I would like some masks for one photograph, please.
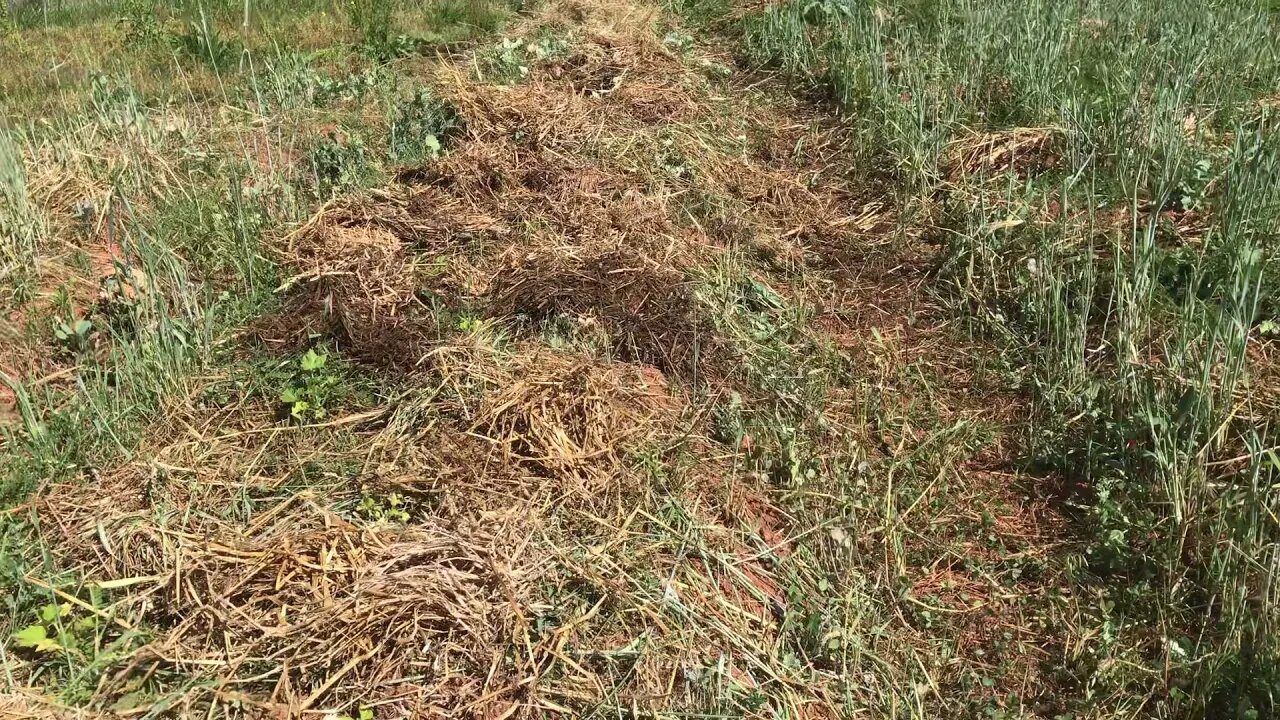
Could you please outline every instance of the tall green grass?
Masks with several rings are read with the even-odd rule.
[[[977,330],[1004,341],[1010,368],[1035,401],[1024,461],[1063,485],[1078,511],[1084,554],[1076,581],[1091,600],[1071,656],[1057,659],[1080,684],[1082,707],[1168,716],[1262,717],[1280,710],[1280,607],[1276,587],[1280,540],[1274,407],[1261,397],[1248,349],[1275,320],[1274,288],[1280,277],[1280,142],[1273,96],[1280,87],[1280,13],[1246,0],[988,3],[965,0],[902,0],[875,5],[828,1],[779,3],[744,19],[743,55],[752,63],[781,70],[804,90],[830,99],[858,140],[859,172],[888,182],[908,223],[943,246],[938,289]],[[1042,141],[1022,156],[990,165],[980,161],[1020,128],[1033,128]]]
[[[21,28],[72,26],[118,17],[130,3],[123,0],[20,0],[11,12],[15,24]],[[202,11],[219,21],[242,23],[245,4],[244,0],[135,0],[134,6],[155,11],[169,11],[195,19]],[[298,17],[311,12],[340,12],[341,0],[292,0],[288,2],[263,2],[259,0],[249,0],[251,23],[276,22]]]
[[[28,274],[35,261],[36,245],[40,232],[40,219],[31,204],[28,193],[25,169],[19,147],[10,134],[0,130],[0,287],[5,288],[0,292],[21,297],[23,277]]]

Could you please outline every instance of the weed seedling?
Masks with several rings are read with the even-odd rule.
[[[288,411],[288,417],[298,421],[321,420],[327,416],[328,412],[326,405],[332,402],[335,390],[339,383],[339,377],[335,374],[326,371],[328,357],[310,348],[300,359],[294,383],[281,392],[279,398]]]
[[[365,185],[374,174],[369,154],[364,144],[357,138],[343,139],[335,133],[331,133],[312,146],[309,158],[314,177],[316,194],[324,200]]]
[[[394,522],[403,524],[409,522],[410,516],[406,508],[407,503],[404,497],[394,491],[384,495],[374,494],[366,487],[362,487],[361,501],[357,509],[359,514],[368,521],[376,523]]]
[[[76,618],[71,604],[67,603],[56,604],[52,603],[42,606],[38,611],[38,621],[15,632],[12,637],[15,647],[29,649],[38,654],[50,654],[69,653],[77,655],[83,654],[83,648],[92,642],[93,631],[97,626],[97,618],[91,614]]]
[[[93,324],[87,319],[74,319],[69,322],[59,322],[54,329],[55,340],[69,354],[78,354],[84,352],[92,345]]]
[[[391,127],[391,155],[400,162],[409,164],[437,158],[442,154],[446,143],[464,127],[464,122],[454,106],[440,98],[429,88],[423,87],[399,105]]]
[[[681,55],[685,55],[692,51],[694,47],[694,40],[692,36],[685,32],[680,30],[673,30],[666,33],[663,38],[663,45],[668,48]]]
[[[503,84],[516,84],[526,79],[532,67],[567,56],[571,47],[569,42],[544,29],[532,39],[516,38],[505,38],[487,51],[480,60],[483,73],[487,78]]]

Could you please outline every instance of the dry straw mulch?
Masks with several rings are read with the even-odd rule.
[[[725,253],[746,252],[765,257],[794,272],[816,257],[828,265],[847,252],[849,239],[877,228],[884,208],[857,204],[837,171],[819,160],[800,165],[793,158],[803,136],[812,158],[840,152],[839,144],[823,133],[808,138],[809,117],[764,103],[747,106],[715,95],[700,64],[663,46],[656,28],[658,12],[645,5],[568,1],[551,3],[511,33],[520,37],[548,27],[573,38],[568,56],[533,68],[527,82],[512,86],[474,81],[467,60],[427,70],[432,86],[467,119],[466,131],[443,159],[404,173],[405,186],[332,202],[282,243],[281,256],[300,273],[289,282],[301,288],[283,321],[264,324],[263,339],[284,345],[307,329],[328,331],[347,341],[343,351],[383,367],[418,368],[441,334],[441,311],[464,311],[495,319],[513,334],[532,335],[548,321],[563,320],[596,330],[617,359],[657,366],[663,373],[686,380],[723,375],[735,360],[719,342],[690,285],[690,272]]]

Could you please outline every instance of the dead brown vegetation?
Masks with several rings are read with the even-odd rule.
[[[19,693],[0,694],[0,720],[109,720],[112,716],[79,709],[68,708],[60,706],[51,699]]]
[[[212,431],[207,437],[183,437],[148,448],[143,461],[116,470],[95,485],[46,488],[33,508],[61,564],[88,579],[127,579],[129,591],[110,610],[117,625],[161,630],[98,693],[106,705],[143,678],[174,673],[235,683],[187,694],[179,705],[190,709],[232,701],[273,718],[342,706],[343,699],[377,697],[384,706],[415,717],[487,717],[573,711],[615,693],[619,703],[655,708],[699,702],[695,685],[666,688],[683,667],[717,661],[691,637],[716,637],[742,691],[794,678],[767,650],[777,631],[769,604],[782,602],[776,582],[751,549],[752,526],[722,517],[736,493],[750,492],[751,482],[705,483],[707,476],[733,471],[713,461],[657,487],[629,454],[647,448],[663,454],[698,438],[681,419],[685,407],[654,370],[528,347],[501,361],[491,353],[460,345],[435,348],[432,364],[440,374],[434,396],[409,398],[388,417],[375,412],[337,418],[329,426],[361,427],[354,445],[333,446],[328,430],[282,429],[264,433],[250,405],[239,411],[239,431],[227,411],[200,411],[181,419],[182,426]],[[413,498],[412,523],[372,522],[352,507],[358,497],[381,497],[392,490]],[[358,457],[364,469],[352,475],[328,475],[305,492],[283,493],[300,467]],[[670,501],[701,509],[696,532],[655,515]],[[705,560],[690,567],[671,542],[707,531]],[[642,653],[624,647],[639,633],[650,638]],[[598,599],[586,605],[560,604],[584,591]],[[671,578],[653,595],[648,573]]]
[[[1005,172],[1013,172],[1023,177],[1034,175],[1056,166],[1060,160],[1061,131],[1055,128],[1016,128],[1011,130],[981,133],[975,132],[952,142],[944,158],[944,171],[949,179],[980,174],[998,175]]]

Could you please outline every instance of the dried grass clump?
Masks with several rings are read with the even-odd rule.
[[[1022,177],[1036,175],[1054,167],[1060,162],[1062,132],[1055,128],[1018,128],[1009,130],[982,133],[973,132],[952,142],[945,152],[942,168],[947,178],[954,181],[966,176],[1012,172]]]
[[[401,239],[383,228],[366,226],[330,225],[310,236],[297,250],[295,261],[311,282],[321,281],[320,286],[342,303],[338,313],[358,308],[362,314],[394,316],[410,299],[415,288],[413,267]]]
[[[674,427],[678,412],[660,373],[643,371],[623,365],[604,365],[586,358],[541,353],[522,356],[511,370],[510,381],[483,400],[471,431],[492,442],[505,458],[511,458],[542,477],[573,481],[584,494],[600,492],[608,481],[626,473],[624,452],[637,448]]]
[[[111,716],[80,709],[61,707],[48,700],[19,693],[8,692],[0,695],[0,720],[108,720]]]
[[[624,108],[631,117],[644,123],[671,122],[697,114],[703,109],[693,90],[692,75],[678,54],[663,46],[658,26],[663,14],[658,8],[625,3],[610,3],[599,0],[573,0],[546,4],[541,11],[513,30],[513,34],[533,35],[545,27],[574,38],[568,57],[534,69],[533,78],[536,83],[555,85],[560,91],[594,100],[607,99],[612,106]]]
[[[72,535],[59,545],[61,550],[107,544],[109,553],[84,553],[79,569],[89,578],[143,578],[151,590],[134,594],[115,610],[160,631],[159,637],[135,657],[134,663],[155,661],[193,677],[256,678],[243,686],[258,705],[285,707],[290,715],[355,696],[401,697],[412,676],[409,706],[428,697],[470,704],[490,692],[496,701],[508,691],[485,686],[494,661],[520,632],[537,568],[525,554],[528,526],[519,515],[489,516],[480,521],[456,522],[449,528],[433,524],[357,526],[306,501],[286,500],[248,526],[206,521],[199,533],[181,525],[182,519],[148,512],[110,512],[97,501],[75,502],[86,490],[56,487],[40,512]],[[104,687],[100,695],[107,697],[117,689]],[[274,670],[260,675],[264,663]]]
[[[656,367],[602,361],[586,353],[553,350],[536,343],[518,343],[500,350],[472,345],[442,345],[425,360],[431,371],[421,390],[402,401],[385,432],[371,443],[368,464],[378,468],[388,486],[412,494],[426,494],[460,512],[518,502],[540,506],[611,505],[636,492],[643,482],[629,465],[631,454],[671,443],[683,426],[684,404]]]
[[[429,317],[425,317],[414,301],[417,284],[416,261],[399,238],[387,230],[368,226],[327,225],[307,236],[297,249],[294,266],[303,269],[308,292],[289,309],[286,334],[298,336],[301,330],[325,329],[340,339],[344,349],[352,355],[374,365],[409,366],[424,352],[428,339]]]
[[[306,336],[305,331],[326,330],[336,336],[350,355],[373,365],[412,369],[439,337],[438,319],[420,297],[429,291],[451,299],[454,306],[464,302],[480,283],[474,265],[458,261],[469,246],[505,232],[502,224],[452,196],[427,188],[411,193],[379,193],[351,198],[325,209],[289,237],[282,254],[291,266],[300,271],[285,284],[304,287],[285,314],[259,322],[257,332],[266,341],[294,347]]]
[[[508,137],[518,131],[518,125],[496,137],[464,145],[432,168],[432,189],[422,192],[445,192],[463,202],[473,203],[514,230],[510,235],[495,239],[509,243],[554,242],[590,243],[623,238],[650,246],[663,239],[686,234],[672,218],[667,191],[651,191],[646,177],[621,171],[585,157],[587,149],[581,144],[569,150],[569,156],[549,147],[535,145],[532,137],[520,145]],[[679,237],[691,249],[696,246],[698,237]]]
[[[615,354],[625,361],[655,365],[668,373],[692,379],[698,372],[711,373],[719,346],[708,322],[699,316],[698,303],[681,269],[669,260],[622,246],[590,247],[543,247],[519,256],[510,256],[495,277],[491,291],[494,312],[538,323],[559,316],[574,319],[581,325],[602,327]]]

